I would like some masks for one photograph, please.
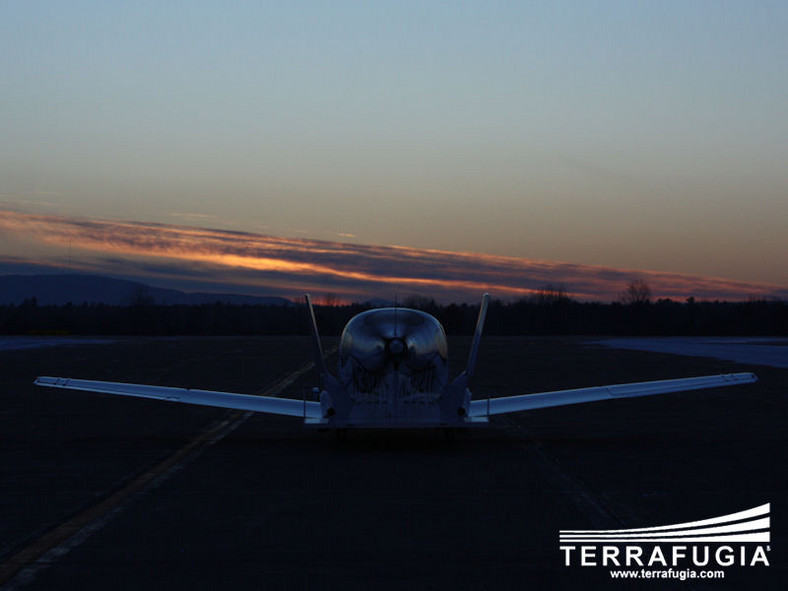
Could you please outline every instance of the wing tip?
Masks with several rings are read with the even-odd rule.
[[[57,386],[62,379],[62,378],[53,377],[49,376],[39,376],[34,380],[34,385],[41,386],[46,386],[50,387]]]
[[[752,383],[760,381],[755,373],[751,372],[742,372],[740,373],[722,375],[723,379],[727,379],[734,382],[741,383]]]

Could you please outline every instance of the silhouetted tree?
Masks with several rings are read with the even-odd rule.
[[[548,283],[543,286],[534,297],[537,304],[542,305],[550,305],[569,302],[571,298],[568,294],[567,289],[565,284],[556,284]]]
[[[636,279],[631,281],[630,281],[626,289],[620,296],[621,303],[628,305],[641,305],[650,303],[652,292],[648,283],[641,279]]]
[[[411,308],[424,311],[431,313],[438,309],[438,304],[434,299],[419,295],[415,294],[406,297],[402,303],[403,307]]]
[[[331,292],[326,294],[315,303],[317,303],[322,306],[329,307],[337,307],[341,305],[340,299],[336,293]]]
[[[535,296],[508,303],[491,300],[485,333],[489,335],[625,334],[726,335],[788,335],[788,301],[761,299],[743,302],[697,301],[691,298],[681,302],[663,298],[647,305],[624,305],[621,300],[608,304],[596,302],[583,303],[567,298],[553,298],[553,290],[545,290],[548,301],[558,299],[553,303],[539,304]],[[64,305],[41,305],[30,298],[21,304],[0,305],[0,334],[133,334],[156,335],[267,335],[308,334],[310,329],[304,306],[202,304],[196,305],[167,305],[155,304],[118,306],[102,304]],[[479,305],[441,305],[428,298],[417,298],[405,300],[404,305],[425,309],[441,320],[448,334],[473,334]],[[315,306],[320,331],[323,336],[338,335],[350,317],[369,308],[359,304],[332,307]],[[626,303],[647,302],[649,292],[634,284]]]
[[[128,297],[128,302],[130,306],[139,308],[152,306],[156,303],[154,297],[151,295],[148,287],[144,285],[139,285],[133,288]]]

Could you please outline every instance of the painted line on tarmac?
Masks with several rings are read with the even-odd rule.
[[[104,499],[50,530],[24,548],[0,563],[0,590],[13,591],[32,582],[38,573],[54,564],[63,556],[100,530],[141,494],[158,486],[197,457],[208,447],[218,442],[236,429],[255,412],[234,410],[228,412],[220,422],[213,425],[150,469]],[[315,362],[308,362],[255,395],[275,396],[313,368]]]
[[[577,508],[588,517],[594,528],[609,528],[612,524],[617,527],[625,527],[629,524],[604,501],[596,497],[582,479],[571,473],[549,449],[532,433],[524,426],[515,421],[513,417],[504,415],[499,419],[511,430],[518,431],[530,439],[537,455],[550,471],[572,491],[570,498]],[[697,591],[710,588],[700,583],[687,581],[687,588],[691,591]]]
[[[557,479],[561,482],[573,493],[570,497],[577,508],[588,517],[594,528],[607,528],[614,524],[618,526],[624,525],[624,521],[607,503],[595,497],[590,488],[578,477],[570,472],[531,431],[511,417],[505,415],[499,419],[510,429],[517,431],[523,434],[531,440],[533,447],[532,449]]]

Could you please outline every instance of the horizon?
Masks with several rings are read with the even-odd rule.
[[[5,211],[0,220],[7,241],[13,236],[18,246],[19,257],[0,256],[0,271],[6,274],[25,273],[49,274],[62,272],[116,277],[183,291],[284,297],[293,301],[306,292],[347,302],[415,296],[433,299],[440,303],[473,303],[487,291],[497,299],[508,301],[536,295],[548,287],[565,291],[567,295],[579,301],[615,301],[632,281],[646,281],[655,299],[730,301],[770,298],[786,299],[788,291],[778,286],[657,271],[633,270],[477,254],[287,238],[244,232],[138,222],[80,219]]]
[[[163,284],[150,283],[136,278],[109,274],[90,274],[64,269],[46,271],[31,269],[25,273],[26,266],[22,266],[22,271],[10,273],[2,272],[3,265],[0,261],[0,278],[20,277],[29,278],[60,277],[73,277],[117,281],[155,290],[180,293],[189,296],[222,296],[234,298],[254,300],[283,300],[291,304],[304,304],[304,295],[310,295],[315,306],[333,307],[370,305],[374,307],[390,306],[407,307],[409,301],[444,307],[458,305],[478,305],[478,301],[436,300],[427,296],[415,293],[395,294],[396,299],[388,299],[381,297],[374,297],[369,299],[343,300],[332,292],[308,292],[292,297],[273,295],[267,292],[253,293],[238,291],[204,291],[181,289]],[[607,301],[578,299],[562,285],[547,284],[527,296],[509,299],[492,297],[492,301],[498,301],[505,305],[514,304],[523,301],[549,303],[561,300],[584,304],[598,304],[605,305],[633,303],[624,301],[625,297],[624,290],[615,298]],[[690,296],[684,299],[646,295],[642,303],[670,302],[676,304],[735,304],[767,301],[778,302],[787,302],[788,298],[778,295],[761,295],[753,294],[746,299],[707,299]],[[22,305],[26,299],[34,298],[39,301],[39,305],[64,305],[62,304],[40,304],[41,295],[32,295],[24,300],[11,305]],[[151,295],[151,305],[170,305],[170,303],[156,301],[155,295]],[[261,305],[276,305],[272,301]],[[147,293],[136,294],[147,298]],[[10,304],[0,302],[0,306]]]

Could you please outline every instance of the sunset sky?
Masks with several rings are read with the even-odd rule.
[[[647,278],[657,297],[740,298],[788,294],[788,74],[788,4],[781,2],[335,2],[3,2],[0,10],[0,273],[64,269],[134,277],[167,287],[295,296],[305,289],[335,293],[344,298],[392,297],[394,290],[472,302],[486,288],[501,298],[520,297],[547,283],[561,283],[581,299],[610,299],[634,277]]]

